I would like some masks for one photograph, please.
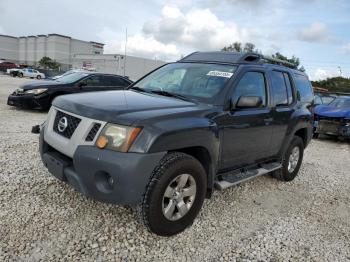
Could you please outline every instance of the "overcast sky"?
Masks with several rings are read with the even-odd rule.
[[[300,58],[311,78],[316,79],[339,75],[339,66],[344,76],[350,77],[350,0],[344,0],[235,0],[181,0],[173,1],[149,0],[145,1],[131,0],[127,1],[109,0],[49,0],[0,0],[0,34],[6,34],[15,36],[57,33],[80,39],[105,43],[105,53],[124,53],[125,27],[128,31],[127,54],[170,61],[175,60],[193,51],[219,50],[224,46],[236,41],[254,43],[265,55],[278,51],[288,56],[295,55]]]

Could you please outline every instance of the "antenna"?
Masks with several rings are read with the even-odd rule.
[[[125,39],[125,48],[124,52],[125,50],[124,55],[124,75],[123,73],[124,77],[126,73],[126,61],[127,57],[126,59],[127,47],[127,37],[128,39],[127,30],[127,26],[126,29],[125,34],[126,32]]]

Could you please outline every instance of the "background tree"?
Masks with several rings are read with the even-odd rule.
[[[223,47],[220,51],[235,52],[251,52],[260,53],[262,52],[255,48],[257,47],[252,43],[248,42],[243,45],[243,44],[239,42],[235,42],[227,46]],[[274,58],[285,61],[291,63],[296,66],[299,70],[304,72],[305,68],[302,66],[300,66],[300,59],[294,55],[290,58],[281,54],[280,52],[277,52],[271,56]]]
[[[43,56],[39,62],[38,62],[40,67],[45,68],[43,69],[47,69],[58,70],[60,66],[60,64],[56,61],[50,58],[51,57],[44,56],[44,58]]]
[[[255,45],[252,43],[248,42],[243,45],[241,42],[235,42],[227,46],[222,48],[221,51],[234,52],[259,52],[257,51],[259,50],[255,49]]]
[[[350,93],[350,78],[340,77],[331,77],[333,78],[328,78],[324,80],[315,81],[311,81],[312,85],[315,87],[319,87],[328,89],[331,92],[339,92]]]

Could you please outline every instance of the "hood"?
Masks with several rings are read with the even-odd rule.
[[[315,114],[326,117],[333,117],[346,118],[350,118],[350,108],[343,108],[335,107],[327,105],[320,105],[315,107]]]
[[[66,85],[65,83],[57,82],[59,81],[47,80],[42,80],[38,81],[28,82],[20,86],[19,88],[23,89],[24,91],[39,88],[49,88]]]
[[[72,113],[94,119],[120,124],[131,125],[136,121],[140,121],[155,118],[163,118],[172,115],[176,115],[206,109],[211,106],[181,100],[176,98],[162,96],[158,95],[127,90],[119,90],[117,91],[93,92],[89,93],[60,96],[53,101],[54,106]]]

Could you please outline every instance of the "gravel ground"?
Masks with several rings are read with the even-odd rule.
[[[21,83],[29,80],[17,79],[0,76],[0,256],[0,261],[38,261],[61,260],[104,261],[108,260],[129,261],[259,261],[350,261],[350,144],[326,140],[314,140],[306,150],[303,164],[299,175],[293,182],[283,183],[265,176],[221,192],[215,192],[213,198],[206,201],[199,216],[191,227],[181,234],[170,238],[159,237],[150,233],[141,225],[136,222],[133,212],[129,208],[96,202],[83,196],[66,185],[53,178],[42,165],[38,151],[38,136],[30,133],[31,126],[40,123],[45,119],[46,113],[15,109],[6,105],[7,95]]]

